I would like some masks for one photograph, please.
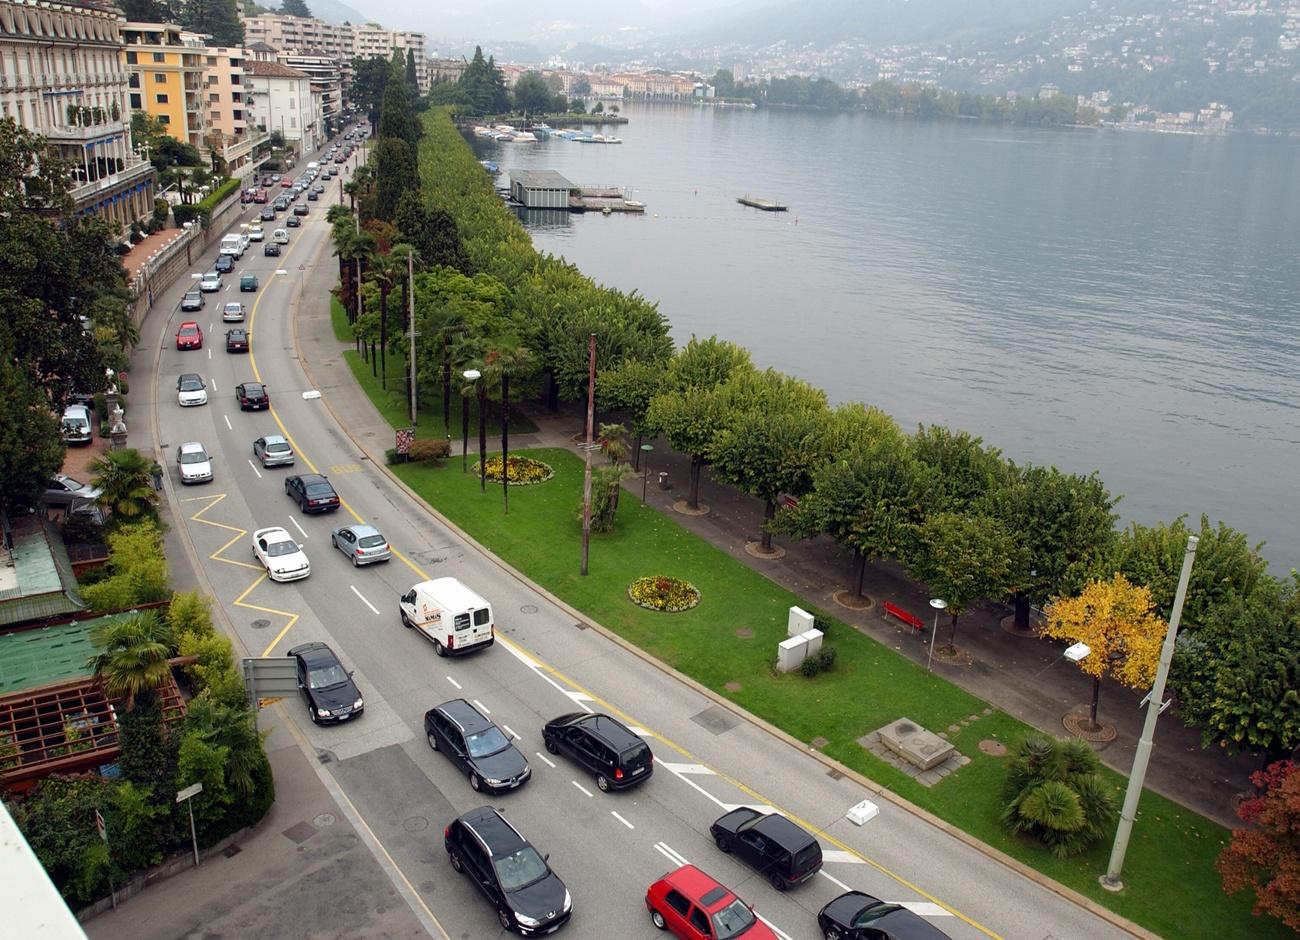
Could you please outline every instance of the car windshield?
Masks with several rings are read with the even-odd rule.
[[[859,927],[868,926],[873,922],[889,914],[902,909],[900,905],[881,902],[871,906],[854,918],[853,927]]]
[[[546,863],[532,846],[527,845],[512,854],[493,861],[502,889],[507,892],[515,891],[534,883],[543,878],[550,872]]]
[[[268,543],[265,552],[270,557],[281,557],[297,553],[299,549],[296,543],[291,540],[285,540]]]
[[[330,485],[325,483],[307,485],[306,490],[307,495],[315,497],[331,497],[335,495]]]
[[[208,461],[208,455],[201,449],[196,451],[186,451],[181,454],[179,460],[180,464],[188,464],[203,463]]]
[[[200,298],[198,292],[191,291],[186,293],[186,299],[191,300],[196,300]]]
[[[242,305],[237,303],[227,303],[225,309],[227,313],[242,313]]]
[[[245,385],[243,388],[245,396],[251,398],[260,397],[263,393],[262,387],[258,385]]]
[[[755,923],[755,914],[737,897],[729,905],[713,914],[712,918],[718,940],[729,940],[740,935]]]
[[[361,538],[359,542],[360,547],[365,548],[371,548],[384,545],[386,541],[382,535],[374,535]]]
[[[510,746],[509,741],[497,727],[493,726],[479,733],[470,735],[467,739],[468,752],[471,757],[483,757],[492,755],[504,750]]]
[[[201,379],[197,376],[187,376],[180,379],[180,390],[187,391],[199,390],[204,387]]]
[[[348,675],[341,665],[336,663],[327,667],[311,670],[309,674],[309,685],[311,689],[325,689],[342,684],[347,681]]]

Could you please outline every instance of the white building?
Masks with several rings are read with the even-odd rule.
[[[301,155],[315,149],[324,141],[322,117],[313,92],[311,76],[278,62],[268,62],[251,59],[244,62],[247,104],[254,126],[269,133],[280,132],[287,146],[293,146]]]
[[[336,58],[349,59],[354,55],[353,27],[348,25],[337,25],[314,18],[307,18],[287,15],[268,14],[259,16],[245,17],[245,43],[263,42],[278,50],[288,52],[325,54]]]
[[[320,98],[320,133],[325,137],[332,136],[340,127],[342,119],[344,76],[344,65],[330,56],[286,53],[282,51],[276,56],[279,63],[307,75],[310,80],[312,89]]]
[[[380,56],[390,60],[394,51],[399,51],[405,60],[408,51],[413,53],[417,82],[421,94],[427,93],[431,80],[426,38],[421,32],[386,29],[376,24],[365,24],[352,27],[354,55],[363,59]]]

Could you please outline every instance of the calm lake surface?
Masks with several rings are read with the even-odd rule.
[[[832,401],[862,400],[890,412],[905,429],[932,422],[975,433],[1013,459],[1080,472],[1099,470],[1125,518],[1147,523],[1206,513],[1261,541],[1277,575],[1300,563],[1300,150],[1297,142],[1243,137],[1213,138],[1093,131],[1012,129],[964,122],[925,123],[852,115],[632,105],[619,147],[551,140],[533,144],[473,143],[481,156],[509,168],[555,169],[576,183],[618,185],[649,206],[645,216],[534,214],[528,223],[538,249],[566,257],[599,282],[640,293],[660,305],[677,342],[714,333],[748,347],[755,360],[824,387]],[[744,194],[780,199],[788,213],[760,213],[735,203]]]

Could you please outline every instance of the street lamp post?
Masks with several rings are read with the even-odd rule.
[[[652,445],[647,443],[641,445],[640,450],[644,456],[643,465],[643,483],[642,504],[644,507],[646,500],[646,494],[648,477],[650,472],[648,464],[649,455],[654,449]]]
[[[480,476],[481,492],[486,493],[486,383],[480,379],[477,383],[478,389],[478,416]]]
[[[462,455],[462,473],[467,472],[468,425],[469,417],[469,399],[467,395],[462,394],[462,430],[463,434]],[[467,381],[476,383],[481,374],[478,370],[471,369],[463,371],[463,377]]]
[[[932,667],[932,662],[939,615],[940,611],[944,610],[949,606],[945,600],[938,598],[932,598],[929,602],[931,607],[935,610],[935,616],[927,660],[927,671],[931,671]]]

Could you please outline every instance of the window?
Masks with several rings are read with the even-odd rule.
[[[126,60],[128,64],[137,64],[137,53],[133,51],[126,51]]]
[[[153,52],[152,55],[152,61],[156,63],[162,63],[166,61],[165,54],[160,52]]]
[[[134,110],[138,110],[142,109],[141,94],[133,93],[129,95],[130,101],[130,107]]]
[[[210,119],[213,124],[221,122],[221,112],[217,110],[210,111]]]
[[[295,117],[290,117],[290,128],[297,129],[297,124]]]
[[[210,93],[209,98],[210,102],[215,103],[220,101],[220,93]]]
[[[667,894],[665,899],[668,904],[681,915],[685,916],[690,907],[689,900],[679,892],[675,890],[670,890]]]
[[[159,94],[155,95],[157,104],[165,104],[169,103],[169,96],[166,94]]]
[[[140,88],[140,75],[136,72],[129,73],[128,84],[130,88]]]
[[[157,72],[153,74],[152,72],[155,83],[166,83],[167,79],[166,73]]]
[[[710,935],[711,931],[708,919],[704,912],[698,908],[695,908],[691,911],[690,918],[691,925],[698,930],[701,934]]]
[[[170,124],[170,118],[167,114],[162,114],[157,116],[157,118],[161,124],[165,126]]]

